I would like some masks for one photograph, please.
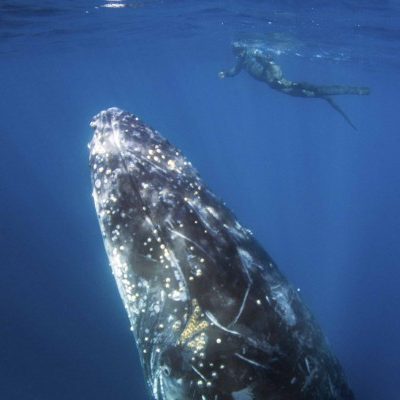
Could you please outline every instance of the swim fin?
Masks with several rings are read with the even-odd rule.
[[[357,131],[358,130],[356,126],[355,126],[347,115],[338,105],[331,97],[325,96],[321,98],[325,99],[338,113],[340,113],[353,129]]]

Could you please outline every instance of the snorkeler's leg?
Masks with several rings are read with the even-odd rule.
[[[291,96],[298,97],[302,97],[311,98],[320,97],[317,91],[317,87],[313,85],[307,83],[299,82],[295,82],[289,81],[285,79],[282,79],[278,81],[269,82],[269,86],[273,88]]]
[[[357,130],[357,128],[352,122],[345,112],[329,97],[325,96],[321,97],[321,98],[326,100],[335,110],[343,116],[343,117],[349,124],[353,129]]]

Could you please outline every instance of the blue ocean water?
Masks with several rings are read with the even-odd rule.
[[[300,288],[304,298],[321,325],[359,400],[397,399],[400,364],[400,296],[399,292],[400,228],[400,139],[399,132],[400,4],[397,0],[211,1],[85,1],[1,1],[0,6],[0,322],[0,400],[73,400],[148,399],[129,323],[106,259],[91,196],[87,145],[92,133],[88,125],[92,116],[105,107],[118,106],[136,114],[183,150],[208,184],[231,207],[243,224],[252,230],[293,284]],[[230,45],[236,39],[256,40],[268,49],[290,79],[321,84],[333,83],[371,86],[371,96],[341,96],[336,99],[359,129],[355,132],[325,101],[288,97],[242,73],[232,79],[218,80],[217,72],[235,64]]]

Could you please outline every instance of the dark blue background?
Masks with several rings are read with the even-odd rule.
[[[340,83],[368,85],[373,89],[370,97],[342,97],[336,99],[360,129],[356,133],[324,101],[289,98],[242,74],[233,79],[219,80],[216,72],[233,64],[229,42],[240,32],[231,24],[223,36],[210,31],[185,34],[184,24],[175,36],[147,30],[141,35],[115,29],[111,34],[105,27],[118,27],[119,21],[135,26],[135,19],[113,10],[89,21],[99,26],[88,35],[29,37],[29,25],[25,25],[22,37],[14,42],[5,41],[0,56],[0,364],[0,399],[74,400],[145,399],[145,388],[129,324],[108,265],[91,198],[87,145],[92,135],[88,123],[97,111],[115,105],[137,114],[184,151],[211,188],[233,209],[242,223],[253,231],[295,286],[300,287],[305,300],[318,319],[343,367],[359,400],[384,400],[398,397],[399,348],[399,249],[400,147],[398,110],[400,83],[396,69],[389,63],[370,65],[352,60],[344,62],[295,56],[295,50],[277,58],[289,78],[320,83]],[[201,17],[214,21],[212,12]]]

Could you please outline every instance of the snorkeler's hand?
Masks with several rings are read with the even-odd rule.
[[[220,71],[218,74],[218,76],[220,79],[224,79],[226,76],[224,71]]]

